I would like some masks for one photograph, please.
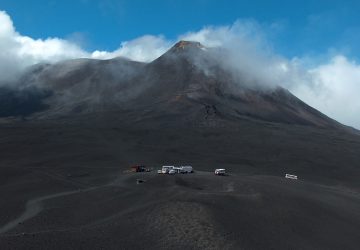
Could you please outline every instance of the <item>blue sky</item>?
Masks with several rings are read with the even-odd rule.
[[[89,50],[113,50],[119,47],[120,43],[147,34],[157,35],[161,34],[170,39],[174,39],[180,34],[190,31],[196,31],[207,25],[230,25],[239,19],[251,19],[255,20],[264,26],[272,27],[276,26],[276,30],[271,28],[270,41],[275,50],[282,54],[290,57],[307,54],[321,54],[333,49],[337,50],[356,58],[360,56],[360,25],[360,1],[340,1],[324,0],[311,1],[307,0],[299,1],[268,1],[250,0],[242,1],[190,0],[155,0],[151,1],[137,0],[126,1],[100,0],[54,0],[50,1],[0,0],[0,9],[5,10],[12,18],[18,32],[34,38],[57,37],[73,40]]]
[[[196,40],[210,47],[220,46],[230,51],[227,65],[268,87],[282,86],[310,105],[327,115],[345,124],[360,128],[360,62],[360,1],[309,0],[297,1],[282,0],[272,1],[248,0],[244,1],[188,0],[117,1],[109,0],[52,0],[48,1],[0,0],[0,85],[9,83],[31,65],[44,62],[54,63],[63,60],[79,58],[107,59],[120,56],[139,61],[150,62],[165,52],[179,39]]]

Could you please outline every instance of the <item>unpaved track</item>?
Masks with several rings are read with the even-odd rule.
[[[43,211],[43,207],[42,203],[48,200],[62,197],[82,192],[88,192],[96,189],[100,187],[92,187],[86,189],[64,192],[57,193],[40,197],[35,199],[29,200],[26,204],[25,211],[17,218],[9,222],[5,225],[0,228],[0,234],[6,233],[20,224],[36,216],[41,212]]]

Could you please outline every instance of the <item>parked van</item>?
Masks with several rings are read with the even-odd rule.
[[[174,170],[175,167],[173,166],[163,166],[162,169],[162,173],[164,174],[168,174],[170,170]]]
[[[225,175],[226,174],[226,170],[224,169],[215,169],[214,174],[217,175]]]

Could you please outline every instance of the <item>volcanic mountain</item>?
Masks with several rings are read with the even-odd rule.
[[[33,66],[22,77],[17,85],[20,91],[7,89],[2,91],[2,105],[1,116],[24,115],[28,116],[35,112],[31,118],[44,119],[51,117],[70,117],[93,113],[131,111],[136,112],[139,119],[154,119],[160,123],[172,121],[184,124],[192,123],[223,124],[245,120],[253,120],[323,127],[341,127],[341,125],[307,105],[286,90],[280,87],[273,89],[259,89],[249,86],[239,78],[235,80],[228,71],[217,62],[216,57],[218,51],[203,46],[195,42],[181,41],[159,58],[148,64],[130,61],[122,58],[116,58],[109,61],[82,59],[61,62],[53,65],[46,64]],[[169,116],[169,120],[157,118]]]
[[[227,57],[227,52],[218,48],[208,48],[196,42],[180,41],[164,54],[150,63],[141,63],[122,58],[107,60],[75,59],[51,64],[39,64],[31,67],[12,84],[0,84],[0,200],[0,249],[298,249],[358,249],[360,230],[360,133],[335,121],[300,100],[283,87],[269,88],[249,82],[242,73],[236,74],[222,63]],[[192,165],[196,173],[184,175],[158,175],[155,170],[163,165]],[[130,165],[145,165],[154,171],[147,173],[128,173]],[[225,168],[229,175],[222,177],[212,175],[215,168]],[[298,175],[298,180],[285,179],[285,174]]]

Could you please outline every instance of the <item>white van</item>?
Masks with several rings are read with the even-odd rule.
[[[217,175],[225,175],[226,174],[226,170],[224,169],[215,169],[214,174]]]
[[[169,170],[174,170],[174,166],[163,166],[162,168],[162,172],[163,174],[167,174],[171,171]]]

